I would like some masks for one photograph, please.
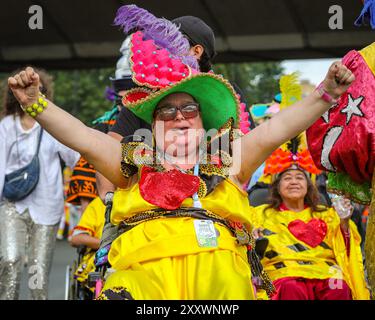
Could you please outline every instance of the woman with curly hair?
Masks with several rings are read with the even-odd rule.
[[[34,118],[24,113],[10,89],[5,85],[3,104],[3,117],[0,122],[0,247],[1,251],[0,278],[0,299],[14,300],[19,298],[20,281],[26,258],[28,263],[29,283],[32,299],[47,299],[48,281],[58,225],[63,214],[64,204],[62,175],[60,163],[60,156],[67,165],[72,167],[79,158],[79,154],[58,142],[48,133],[44,131]],[[34,171],[39,177],[38,183],[29,194],[20,195],[20,191],[10,197],[8,193],[4,193],[7,176],[30,164],[35,157],[39,160],[39,170]],[[53,100],[53,86],[52,77],[43,70],[37,70],[40,76],[39,91],[49,98]],[[11,74],[17,74],[21,70],[17,70]],[[23,176],[25,182],[28,176]]]

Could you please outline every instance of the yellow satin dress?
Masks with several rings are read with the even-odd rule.
[[[198,243],[194,225],[194,219],[189,217],[162,218],[143,222],[123,234],[113,242],[109,254],[109,262],[116,271],[108,277],[99,299],[141,299],[148,300],[169,299],[174,300],[249,299],[255,299],[254,291],[251,282],[251,271],[247,259],[247,247],[238,245],[236,239],[227,228],[218,223],[214,224],[217,236],[217,247],[201,247]],[[226,219],[243,223],[250,229],[249,208],[247,194],[243,191],[229,179],[225,179],[210,193],[200,200],[203,208],[212,212]],[[134,184],[130,189],[115,191],[111,220],[113,224],[118,224],[126,218],[131,217],[138,213],[158,208],[143,199],[140,193],[138,184]],[[182,203],[181,207],[193,207],[193,200],[189,198]]]

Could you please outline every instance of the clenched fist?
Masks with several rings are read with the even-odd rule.
[[[38,74],[31,67],[27,67],[25,70],[19,73],[12,77],[8,78],[8,84],[13,93],[15,97],[21,105],[25,107],[33,104],[37,101],[39,97],[40,79]]]
[[[346,92],[349,87],[355,79],[354,74],[344,65],[340,62],[336,62],[331,65],[325,78],[323,82],[323,87],[327,93],[331,95],[335,99],[339,98],[342,94]]]

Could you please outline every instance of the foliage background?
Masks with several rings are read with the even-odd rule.
[[[99,117],[112,108],[112,103],[105,98],[105,91],[106,87],[111,85],[109,78],[114,75],[114,68],[107,68],[105,69],[77,70],[47,70],[53,75],[54,79],[55,103],[69,112],[78,118],[86,124],[91,126],[91,121]],[[283,69],[280,62],[261,62],[263,63],[219,64],[214,67],[215,73],[223,74],[228,79],[236,83],[242,90],[247,100],[249,106],[255,103],[264,103],[271,102],[275,94],[279,93],[279,79],[283,73]],[[0,74],[1,88],[6,87],[6,79],[11,74]],[[5,90],[0,90],[0,102]]]

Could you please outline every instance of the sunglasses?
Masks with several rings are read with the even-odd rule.
[[[177,113],[179,110],[185,119],[189,119],[197,117],[199,114],[199,104],[197,103],[191,102],[189,103],[178,107],[172,106],[168,106],[162,107],[156,110],[155,113],[155,118],[159,119],[163,121],[168,121],[175,120],[177,115]]]

